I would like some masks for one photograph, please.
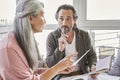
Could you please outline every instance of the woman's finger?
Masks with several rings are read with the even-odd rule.
[[[73,57],[77,56],[78,53],[76,52],[70,55],[66,56],[66,58],[71,59]]]

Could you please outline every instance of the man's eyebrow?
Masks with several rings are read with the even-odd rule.
[[[59,16],[62,17],[64,16]]]
[[[71,18],[71,16],[67,16],[68,19],[68,17]],[[65,16],[61,16],[59,17],[63,17]]]
[[[66,16],[69,18],[71,18],[71,16]]]

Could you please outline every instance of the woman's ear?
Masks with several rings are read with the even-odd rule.
[[[32,16],[28,16],[28,18],[31,24],[33,24],[34,20],[34,17]]]

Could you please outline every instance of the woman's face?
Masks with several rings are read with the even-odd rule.
[[[44,12],[42,11],[40,11],[36,17],[32,16],[31,19],[30,24],[31,22],[33,32],[35,33],[38,32],[42,32],[44,25],[46,22],[44,16]]]

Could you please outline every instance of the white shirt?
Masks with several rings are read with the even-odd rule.
[[[66,56],[67,56],[76,52],[77,52],[76,49],[76,44],[75,46],[76,40],[76,36],[74,31],[74,35],[73,40],[71,43],[72,44],[66,43],[65,52]],[[79,71],[80,69],[78,64],[77,64],[74,70],[75,71]],[[78,56],[74,57],[71,59],[75,62],[77,60]]]

